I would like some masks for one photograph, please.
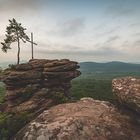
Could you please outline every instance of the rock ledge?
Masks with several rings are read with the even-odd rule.
[[[124,114],[121,114],[120,111],[108,102],[102,101],[94,100],[90,98],[85,98],[78,101],[75,103],[69,103],[55,106],[45,111],[40,115],[33,121],[25,127],[15,136],[15,140],[70,140],[86,140],[84,139],[91,140],[138,140],[140,139],[140,135],[139,131],[140,129],[140,125],[136,125],[134,124],[134,120],[130,117]]]

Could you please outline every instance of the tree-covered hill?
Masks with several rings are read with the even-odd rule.
[[[86,72],[140,72],[140,64],[137,64],[127,63],[116,61],[112,61],[114,62],[103,63],[89,62],[85,62],[79,63],[81,68],[80,67],[81,71]]]
[[[73,79],[72,84],[71,93],[74,98],[79,99],[86,96],[89,97],[93,97],[94,99],[105,100],[113,102],[115,101],[115,99],[112,93],[112,79],[121,77],[130,76],[140,78],[140,64],[134,64],[119,62],[98,63],[95,62],[82,62],[84,63],[79,63],[80,67],[80,71],[82,72],[82,75],[74,80]]]

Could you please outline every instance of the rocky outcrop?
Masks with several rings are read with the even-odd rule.
[[[83,98],[79,101],[57,105],[59,99],[59,95],[62,94],[68,97],[68,93],[70,86],[70,81],[74,78],[80,75],[80,72],[77,70],[79,67],[76,62],[71,61],[64,59],[62,60],[32,60],[27,63],[16,66],[13,70],[7,70],[5,73],[4,80],[3,80],[6,85],[6,98],[0,110],[4,112],[7,112],[12,114],[25,113],[31,122],[25,126],[15,135],[14,140],[81,140],[140,140],[140,80],[130,77],[115,79],[112,82],[113,91],[119,103],[119,107],[108,102],[95,100],[90,98]],[[21,129],[21,126],[17,127]],[[27,123],[26,121],[24,125]],[[8,137],[9,139],[12,137]],[[36,118],[33,120],[31,119]]]
[[[70,81],[80,75],[80,73],[77,69],[79,68],[77,62],[71,61],[66,59],[58,60],[35,59],[34,59],[26,63],[15,66],[13,69],[7,70],[5,71],[4,78],[3,82],[4,82],[6,86],[6,90],[5,101],[1,108],[2,112],[14,113],[25,112],[32,113],[33,115],[55,104],[57,104],[53,97],[58,96],[60,95],[58,94],[64,94],[65,96],[69,96],[68,93],[69,93],[69,89],[71,86]]]
[[[84,98],[74,103],[69,103],[60,105],[53,107],[50,109],[45,111],[29,124],[26,126],[16,135],[14,140],[87,140],[139,140],[140,138],[140,125],[135,120],[135,119],[128,115],[123,113],[114,106],[107,102],[102,101],[94,100],[90,98]]]
[[[86,140],[84,139],[91,140],[140,140],[140,117],[139,113],[140,93],[139,91],[140,87],[140,80],[130,77],[124,77],[126,78],[114,79],[112,83],[113,85],[113,89],[114,93],[122,107],[113,105],[108,102],[95,100],[90,98],[83,98],[79,101],[72,103],[63,104],[52,107],[48,110],[46,110],[35,119],[18,132],[14,139],[15,140],[21,139],[22,140],[33,140],[31,139],[38,140],[72,140],[70,139],[79,140]]]
[[[120,104],[123,105],[137,113],[140,114],[140,79],[138,79],[131,77],[126,77],[122,78],[114,79],[112,83],[113,87],[113,91],[117,98]]]

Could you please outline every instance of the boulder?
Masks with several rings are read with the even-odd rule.
[[[15,140],[87,140],[139,140],[140,138],[140,125],[136,124],[136,121],[134,124],[134,120],[131,117],[121,113],[120,111],[108,102],[102,101],[94,100],[90,98],[84,98],[74,103],[70,103],[58,105],[49,109],[50,110],[46,110],[35,119],[18,132],[14,139]]]
[[[120,104],[125,106],[130,109],[140,114],[140,79],[138,79],[131,77],[126,77],[122,78],[114,79],[112,83],[113,89],[114,94],[115,94]]]

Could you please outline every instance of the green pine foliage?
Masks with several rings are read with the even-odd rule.
[[[6,35],[5,33],[6,39],[5,37],[4,42],[1,42],[2,47],[2,51],[6,53],[7,53],[7,50],[10,49],[11,49],[11,43],[16,42],[18,43],[18,53],[17,64],[19,64],[20,59],[19,55],[20,57],[20,41],[24,42],[25,44],[28,39],[29,41],[29,38],[26,34],[25,32],[26,28],[22,27],[21,23],[18,23],[14,18],[11,20],[9,20],[9,24],[6,28]]]

